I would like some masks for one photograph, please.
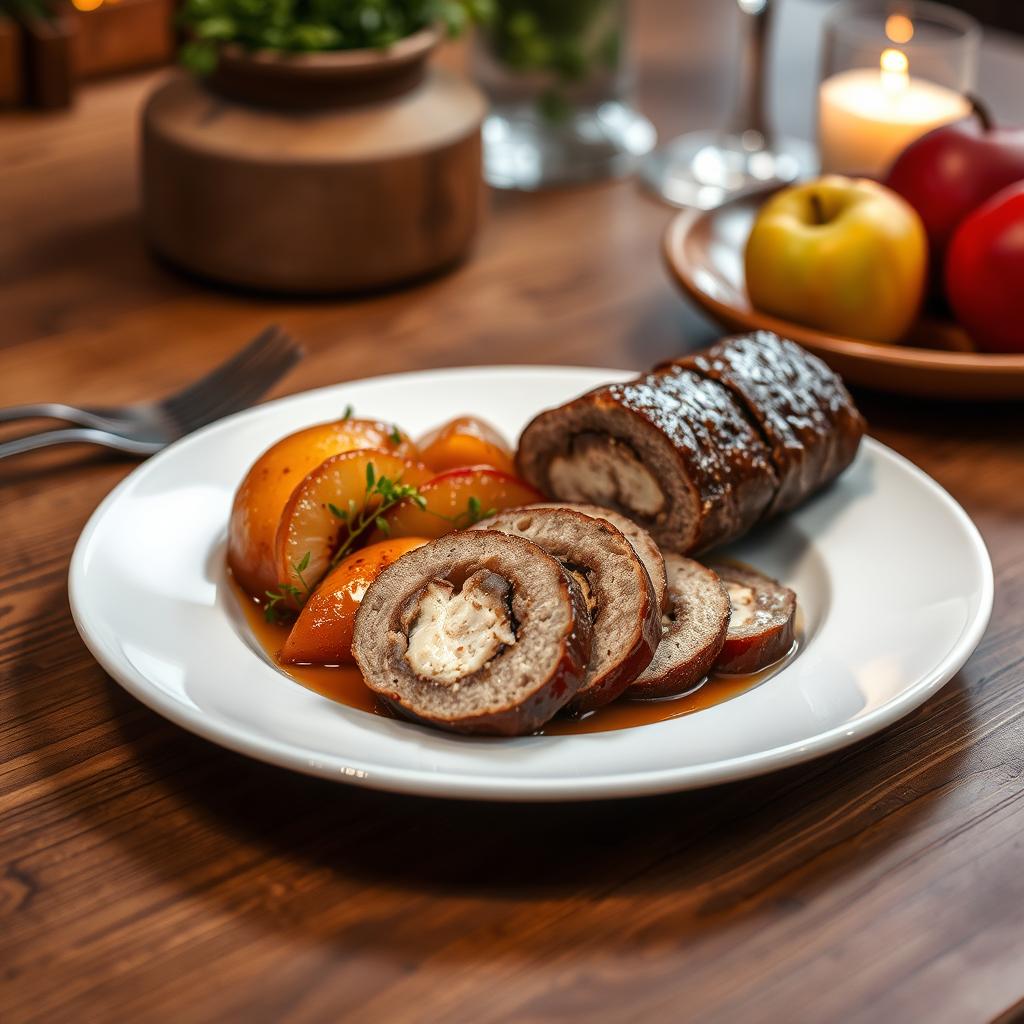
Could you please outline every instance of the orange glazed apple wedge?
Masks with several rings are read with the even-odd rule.
[[[419,487],[419,500],[405,500],[383,515],[386,524],[377,528],[370,541],[393,537],[421,537],[433,539],[458,529],[464,529],[497,511],[544,500],[539,491],[512,475],[488,468],[453,470],[435,477]]]
[[[355,615],[368,586],[384,568],[405,553],[427,542],[424,538],[410,538],[383,541],[354,552],[344,559],[330,572],[304,606],[280,653],[280,659],[286,663],[331,665],[351,662],[351,647]]]
[[[369,528],[378,516],[397,504],[410,487],[415,488],[433,476],[428,468],[384,451],[369,449],[358,449],[330,457],[305,477],[292,493],[281,517],[275,541],[275,586],[270,588],[280,603],[293,608],[301,605],[332,566],[332,561],[348,547],[364,540]]]
[[[511,451],[504,439],[494,427],[482,420],[471,416],[460,416],[449,421],[424,435],[418,442],[420,460],[439,473],[452,469],[479,466],[487,466],[509,474],[514,474],[515,468]]]
[[[283,511],[294,489],[307,474],[330,456],[360,448],[376,448],[404,458],[414,458],[417,450],[408,437],[389,424],[346,416],[342,419],[309,427],[287,436],[274,444],[255,461],[236,493],[230,518],[228,544],[228,562],[238,583],[251,594],[260,599],[279,582],[275,556],[275,539]]]

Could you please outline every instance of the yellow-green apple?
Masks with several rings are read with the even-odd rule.
[[[898,341],[908,330],[919,311],[927,276],[927,238],[920,217],[906,201],[886,187],[869,180],[831,175],[783,189],[761,207],[746,245],[745,262],[747,286],[752,305],[766,313],[835,334],[883,342]]]

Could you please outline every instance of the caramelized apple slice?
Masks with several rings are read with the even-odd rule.
[[[292,493],[281,517],[275,542],[276,587],[270,588],[283,597],[279,601],[292,608],[301,604],[327,572],[338,548],[357,533],[361,542],[378,509],[388,504],[388,496],[403,486],[418,487],[433,475],[428,468],[384,451],[360,449],[330,457],[306,476]]]
[[[504,509],[537,502],[542,497],[534,488],[514,476],[488,468],[454,470],[440,475],[419,487],[420,501],[406,500],[397,505],[384,516],[386,526],[375,531],[371,540],[379,540],[385,537],[424,537],[433,539],[458,529],[463,529],[488,516]]]
[[[266,591],[279,583],[274,544],[283,510],[297,484],[326,458],[353,449],[376,448],[404,458],[415,458],[416,448],[408,437],[387,423],[347,417],[334,422],[318,424],[293,433],[275,443],[256,460],[236,493],[229,525],[228,562],[238,583],[251,594],[262,599]]]
[[[351,646],[355,615],[370,583],[383,569],[405,553],[427,542],[424,538],[410,537],[383,541],[354,552],[343,560],[329,573],[316,591],[305,604],[280,653],[281,662],[308,664],[339,664],[351,662]]]
[[[478,466],[486,466],[514,475],[514,460],[508,444],[494,427],[482,420],[471,416],[461,416],[451,420],[424,435],[418,443],[421,461],[438,472],[459,468]]]

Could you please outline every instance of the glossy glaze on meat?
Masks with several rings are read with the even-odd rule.
[[[780,483],[769,512],[773,514],[793,508],[845,469],[853,460],[866,425],[841,380],[826,364],[796,344],[766,331],[725,339],[708,350],[674,362],[670,365],[688,368],[727,387],[761,431],[770,449]]]
[[[776,482],[771,456],[764,442],[722,386],[674,365],[625,384],[609,386],[608,395],[613,401],[658,429],[673,444],[686,468],[687,475],[696,488],[700,506],[699,525],[689,549],[697,552],[745,534],[760,518],[775,494]]]

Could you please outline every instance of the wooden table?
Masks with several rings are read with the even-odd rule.
[[[0,1019],[100,1021],[679,1021],[985,1021],[1024,1006],[1024,416],[1021,406],[941,406],[861,394],[875,435],[918,463],[961,501],[983,532],[997,568],[996,610],[989,632],[965,670],[917,713],[856,748],[761,780],[655,799],[562,806],[487,806],[395,797],[291,775],[226,752],[167,723],[127,696],[90,658],[72,625],[64,584],[76,534],[103,495],[133,467],[127,461],[78,449],[0,465]],[[0,127],[0,400],[131,401],[175,387],[218,361],[272,320],[299,336],[311,353],[277,393],[393,370],[466,363],[549,362],[641,367],[707,339],[711,327],[683,305],[659,264],[658,237],[671,214],[624,182],[532,196],[498,196],[475,258],[451,275],[405,291],[353,301],[284,302],[215,290],[161,268],[143,250],[136,223],[135,119],[152,75],[90,86],[71,115],[7,115]],[[733,9],[716,0],[638,4],[642,102],[667,133],[719,117],[728,83]],[[806,127],[813,68],[804,16],[820,12],[795,0],[784,10],[777,106],[789,128]],[[1003,115],[1023,120],[1024,47],[998,40],[988,47],[981,84]]]

